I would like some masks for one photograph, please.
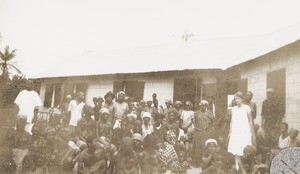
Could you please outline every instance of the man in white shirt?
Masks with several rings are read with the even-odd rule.
[[[37,92],[33,90],[33,82],[30,80],[29,80],[26,85],[26,89],[21,91],[18,95],[14,102],[18,107],[19,109],[18,116],[21,115],[26,115],[27,123],[25,127],[25,131],[26,131],[31,134],[32,134],[31,130],[34,123],[37,117],[38,110],[41,105],[42,107],[42,103],[40,98]]]
[[[84,93],[82,92],[78,92],[76,95],[76,99],[71,101],[69,104],[68,111],[71,116],[70,115],[70,120],[69,125],[74,128],[74,131],[78,121],[82,116],[82,110],[85,104],[84,101]]]

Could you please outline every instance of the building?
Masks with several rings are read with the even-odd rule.
[[[185,101],[189,100],[197,104],[201,98],[207,98],[208,96],[216,94],[217,90],[217,78],[221,70],[219,69],[202,69],[200,70],[165,71],[154,72],[138,73],[106,74],[104,75],[78,76],[54,78],[44,78],[40,79],[41,85],[39,93],[45,107],[50,107],[57,106],[63,100],[63,96],[80,91],[84,92],[86,95],[86,103],[91,104],[94,97],[104,96],[108,91],[112,91],[115,94],[121,90],[125,91],[128,96],[132,97],[134,101],[152,99],[152,94],[157,92],[159,104],[164,106],[164,100],[169,99],[174,101],[178,100]]]
[[[300,113],[300,49],[300,40],[292,43],[278,49],[256,58],[245,62],[240,64],[235,67],[239,69],[240,77],[245,85],[243,91],[249,90],[253,92],[254,96],[253,100],[257,103],[258,115],[256,122],[260,123],[261,118],[260,116],[262,105],[263,100],[266,99],[266,88],[274,88],[279,98],[283,104],[284,108],[282,108],[285,112],[285,116],[284,120],[288,123],[290,127],[300,129],[300,121],[299,117]]]
[[[298,24],[286,29],[266,35],[249,37],[213,39],[187,43],[162,45],[129,50],[113,51],[102,53],[92,53],[73,58],[55,67],[55,71],[51,70],[42,74],[35,78],[40,84],[40,95],[46,107],[54,106],[62,102],[63,96],[78,91],[84,91],[86,95],[86,102],[91,103],[93,96],[103,96],[108,90],[115,93],[119,90],[124,90],[137,101],[150,98],[154,92],[158,94],[159,104],[163,106],[166,99],[177,100],[191,100],[194,104],[210,96],[215,96],[218,116],[226,112],[226,105],[232,101],[227,101],[227,96],[239,91],[245,92],[250,89],[254,94],[253,101],[257,103],[258,114],[255,122],[260,124],[261,105],[266,96],[266,88],[271,87],[276,89],[281,100],[284,104],[285,120],[290,126],[300,130],[300,106],[300,25]],[[163,62],[150,61],[155,57]],[[193,61],[192,65],[186,63]],[[119,62],[113,62],[118,58]],[[167,57],[169,62],[164,61]],[[70,65],[67,69],[65,65]]]

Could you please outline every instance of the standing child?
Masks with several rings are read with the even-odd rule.
[[[97,97],[94,97],[93,100],[94,106],[93,110],[94,114],[94,118],[96,122],[98,121],[100,116],[99,114],[100,108],[101,110],[101,105],[99,105],[99,102]]]
[[[194,111],[192,111],[193,106],[191,102],[189,101],[188,100],[185,104],[185,108],[182,112],[181,114],[181,118],[183,122],[183,126],[182,129],[183,129],[185,133],[189,133],[193,131],[194,125],[193,126],[194,115]]]
[[[113,113],[112,111],[113,119],[113,128],[120,128],[120,120],[121,120],[126,116],[129,111],[129,107],[127,103],[125,101],[125,92],[121,91],[119,91],[116,96],[116,101],[113,106]]]
[[[101,136],[103,136],[111,140],[112,136],[112,124],[109,122],[108,121],[110,117],[110,114],[109,109],[105,108],[102,108],[100,111],[100,119],[97,123],[96,130],[96,134],[99,140]]]
[[[78,147],[82,145],[84,145],[86,148],[86,137],[91,134],[95,134],[96,127],[96,123],[95,120],[92,119],[93,111],[93,107],[91,106],[85,105],[83,109],[83,117],[80,119],[79,120],[77,124],[76,130],[78,138],[78,139],[77,143]]]

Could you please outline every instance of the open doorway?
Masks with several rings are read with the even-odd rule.
[[[178,101],[178,100],[183,102],[187,101],[191,101],[194,105],[198,103],[200,103],[199,102],[201,98],[201,80],[197,79],[174,79],[174,94],[173,101]]]
[[[284,68],[282,69],[281,69],[267,73],[267,88],[274,88],[276,92],[276,94],[280,103],[279,106],[281,107],[280,109],[284,115],[285,111],[286,97],[286,69]]]

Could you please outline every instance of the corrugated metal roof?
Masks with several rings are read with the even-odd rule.
[[[186,42],[182,43],[170,44],[151,46],[133,49],[128,49],[100,52],[93,52],[81,54],[67,59],[58,63],[55,67],[35,76],[34,78],[53,77],[80,76],[105,74],[124,73],[134,73],[158,71],[193,69],[225,69],[230,67],[271,52],[281,47],[299,40],[300,36],[300,23],[282,30],[265,35],[248,37],[224,38]]]

